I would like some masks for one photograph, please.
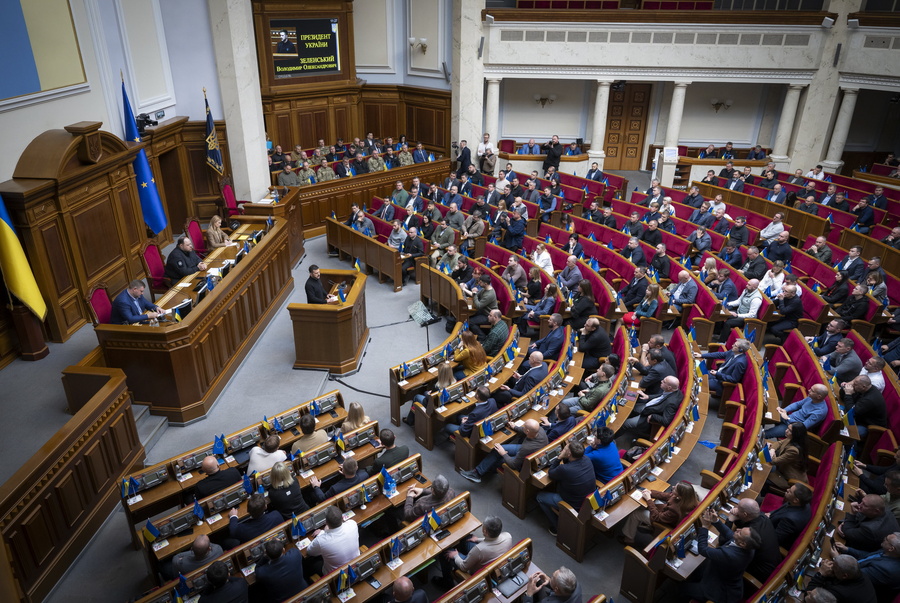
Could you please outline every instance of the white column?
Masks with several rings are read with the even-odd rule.
[[[270,177],[266,160],[265,128],[263,119],[260,86],[251,3],[241,0],[218,0],[208,3],[221,96],[226,126],[232,178],[236,194],[239,199],[257,199],[263,195],[270,183]]]
[[[484,0],[454,0],[453,5],[453,45],[451,115],[451,140],[456,141],[463,139],[479,141],[483,132],[484,112],[484,90],[481,84],[484,80],[484,69],[482,60],[478,58],[478,50],[482,35],[488,35],[488,28],[484,27],[481,21],[481,13],[485,5]]]
[[[791,135],[793,131],[800,95],[805,85],[790,85],[787,91],[777,129],[773,150],[770,158],[775,162],[777,167],[782,168],[781,164],[785,164],[783,168],[789,167],[790,159],[787,155]]]
[[[495,147],[500,139],[499,124],[500,84],[502,78],[487,78],[487,88],[485,106],[485,116],[484,131],[490,135]]]
[[[591,136],[591,148],[588,152],[590,162],[597,162],[600,169],[602,170],[604,166],[605,154],[605,136],[606,132],[610,86],[612,82],[607,80],[597,80],[597,85],[593,117],[593,126]]]
[[[664,147],[676,147],[678,143],[681,122],[683,114],[687,83],[683,82],[675,82],[670,108],[665,140]]]
[[[680,126],[682,119],[686,92],[686,88],[689,82],[675,82],[671,101],[664,146],[669,148],[673,147],[677,147],[679,138]],[[677,158],[672,161],[667,161],[663,158],[661,171],[658,170],[657,176],[663,186],[670,187],[674,184],[674,178],[677,162]]]
[[[827,171],[838,171],[843,165],[841,158],[845,146],[854,112],[859,90],[852,88],[842,88],[843,94],[838,115],[833,130],[826,157],[822,164]]]

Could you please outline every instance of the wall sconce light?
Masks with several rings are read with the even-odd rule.
[[[539,94],[535,94],[533,97],[536,103],[541,105],[543,109],[548,103],[551,104],[557,99],[556,95],[552,94],[547,97],[543,97]]]
[[[408,39],[409,45],[411,50],[415,50],[417,47],[421,48],[422,53],[426,55],[427,49],[427,38],[421,38],[409,37]]]
[[[712,106],[717,114],[722,107],[727,110],[731,107],[733,103],[733,99],[728,99],[720,102],[717,98],[712,98],[710,102]]]

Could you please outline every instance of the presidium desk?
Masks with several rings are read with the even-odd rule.
[[[167,321],[155,327],[144,325],[99,325],[95,328],[106,366],[123,369],[135,402],[150,405],[152,413],[166,416],[174,424],[183,424],[204,416],[279,308],[285,303],[293,288],[289,225],[286,220],[276,218],[269,231],[190,312],[181,322]],[[221,267],[226,259],[233,259],[249,234],[268,227],[264,216],[242,216],[237,218],[241,224],[230,237],[240,245],[215,249],[205,259],[210,268]],[[162,307],[171,308],[196,295],[192,289],[206,273],[198,273],[181,280],[156,303]]]
[[[365,293],[366,275],[354,270],[321,270],[321,282],[328,292],[337,296],[339,287],[343,284],[344,298],[325,304],[289,304],[288,308],[293,326],[296,359],[293,368],[326,369],[335,374],[345,375],[356,371],[368,340],[369,331],[367,326]]]

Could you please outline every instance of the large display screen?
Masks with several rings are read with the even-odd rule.
[[[270,43],[272,48],[274,79],[281,79],[341,72],[340,64],[338,30],[338,19],[318,18],[320,19],[270,19]]]

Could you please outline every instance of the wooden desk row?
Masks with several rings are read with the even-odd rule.
[[[509,469],[505,470],[502,477],[502,504],[519,518],[524,518],[537,492],[546,488],[552,484],[547,474],[547,468],[560,454],[565,444],[573,439],[583,443],[589,434],[602,425],[612,425],[624,423],[627,413],[610,413],[610,406],[613,400],[623,400],[627,389],[631,373],[631,364],[622,362],[618,373],[614,378],[609,392],[594,410],[579,417],[579,423],[572,430],[526,458],[525,462],[519,472]],[[620,326],[615,335],[612,348],[621,359],[631,357],[631,347],[624,326]]]
[[[527,538],[518,543],[511,549],[495,560],[487,564],[435,601],[435,603],[472,603],[478,601],[492,600],[501,603],[511,603],[519,598],[525,592],[528,580],[536,571],[540,571],[533,562],[533,542]],[[505,597],[497,586],[507,581],[519,587],[509,597]]]
[[[441,401],[441,392],[428,394],[425,405],[415,402],[412,408],[415,418],[414,430],[416,441],[428,450],[433,450],[435,437],[444,425],[475,406],[475,393],[478,387],[485,385],[494,393],[514,374],[526,356],[517,350],[526,349],[531,342],[526,338],[518,338],[518,327],[513,327],[506,341],[498,354],[481,370],[457,382],[447,390],[447,400]]]
[[[492,451],[494,445],[506,443],[519,435],[505,426],[510,422],[518,426],[528,419],[540,419],[548,414],[563,398],[572,387],[581,380],[581,354],[575,346],[571,327],[558,327],[565,329],[564,341],[558,357],[544,359],[549,365],[548,375],[530,390],[493,414],[475,424],[469,437],[464,437],[459,434],[455,437],[454,463],[458,469],[467,470],[473,469],[481,459]],[[485,424],[490,425],[491,435],[482,435]],[[524,361],[529,355],[528,347],[520,350]]]
[[[237,509],[239,520],[248,516],[247,501],[252,493],[259,492],[265,493],[271,482],[271,471],[251,475],[245,475],[243,479],[207,497],[170,514],[151,520],[160,534],[159,542],[155,542],[150,552],[143,534],[144,525],[137,526],[134,537],[144,545],[145,554],[149,556],[149,566],[154,574],[158,563],[189,547],[194,538],[199,534],[215,534],[228,528],[228,517],[224,515],[232,509]],[[295,475],[300,489],[310,489],[312,476],[323,482],[323,489],[327,488],[324,482],[340,477],[340,459],[355,458],[362,469],[373,461],[380,447],[375,445],[374,437],[377,432],[377,422],[372,422],[346,435],[346,450],[338,451],[332,441],[299,456],[290,463],[291,472]],[[198,522],[195,510],[198,506],[207,518],[206,523]]]
[[[343,512],[345,520],[352,519],[362,526],[367,525],[383,515],[390,507],[403,507],[406,491],[412,487],[427,487],[431,483],[422,473],[422,458],[416,453],[408,459],[389,468],[388,473],[395,479],[397,492],[392,498],[385,495],[380,475],[369,478],[358,486],[324,501],[297,517],[298,526],[294,536],[293,520],[288,520],[272,530],[227,552],[217,560],[225,562],[234,576],[240,571],[252,585],[255,581],[253,571],[256,562],[262,554],[262,544],[274,538],[287,543],[294,542],[303,552],[309,544],[312,532],[323,527],[325,523],[325,513],[329,507],[336,506]],[[159,562],[189,548],[192,540],[201,534],[208,534],[227,528],[229,521],[211,516],[196,526],[193,534],[183,543],[176,547],[170,544],[156,551],[149,543],[145,548],[148,552],[148,562],[154,575]],[[205,583],[205,572],[208,565],[187,575],[188,585],[198,591]],[[160,594],[169,592],[179,581],[175,580],[166,584],[160,589],[140,600],[141,603],[161,603]],[[362,495],[364,489],[370,499],[366,502]],[[213,524],[219,524],[214,530],[209,528]]]
[[[657,587],[664,576],[683,581],[703,560],[696,555],[677,560],[677,545],[683,535],[687,541],[693,533],[700,516],[708,508],[721,509],[724,504],[740,495],[746,485],[753,483],[758,459],[757,454],[763,445],[760,430],[764,408],[762,378],[760,372],[760,359],[755,353],[751,353],[744,377],[744,399],[747,409],[744,429],[737,432],[738,438],[729,444],[732,454],[725,465],[708,481],[704,479],[702,486],[709,488],[709,492],[696,509],[684,518],[676,527],[656,535],[651,543],[641,551],[626,546],[621,593],[634,603],[648,603],[654,600]]]
[[[290,267],[296,266],[305,254],[304,244],[305,242],[298,193],[300,187],[279,187],[280,193],[287,189],[287,194],[281,195],[276,201],[271,191],[264,198],[257,202],[246,203],[241,206],[246,216],[270,216],[277,220],[285,222],[288,226],[288,243],[290,250]]]
[[[380,284],[387,279],[393,280],[394,291],[400,291],[402,287],[402,260],[397,250],[379,241],[373,236],[366,235],[340,222],[334,218],[329,217],[325,221],[327,243],[330,251],[336,251],[340,259],[353,263],[357,260],[364,264],[367,272],[377,272]]]
[[[255,423],[224,437],[224,451],[218,454],[214,453],[214,443],[210,442],[179,455],[149,466],[124,478],[133,489],[121,498],[121,503],[131,527],[149,518],[172,509],[181,507],[190,497],[195,486],[204,477],[199,472],[203,459],[210,455],[218,457],[224,466],[239,466],[232,455],[259,443],[275,430],[266,428],[260,423]],[[347,414],[341,392],[333,390],[316,398],[269,418],[270,426],[277,422],[283,429],[281,435],[281,448],[288,450],[301,435],[297,426],[302,415],[311,413],[315,416],[317,429],[331,430],[340,426]],[[140,543],[135,538],[134,543],[137,547]],[[124,488],[120,482],[120,492]]]
[[[136,401],[150,405],[152,413],[164,415],[174,423],[183,424],[204,416],[250,349],[293,288],[287,222],[274,219],[274,225],[242,261],[231,267],[229,273],[184,320],[157,327],[101,324],[95,328],[106,366],[123,369]],[[231,237],[238,240],[266,227],[266,218],[240,216],[241,225]],[[182,302],[184,295],[180,289],[192,289],[196,282],[193,276],[182,279],[181,283],[190,283],[166,295],[158,304],[169,308]],[[238,247],[217,248],[207,258],[214,265],[235,255]]]

